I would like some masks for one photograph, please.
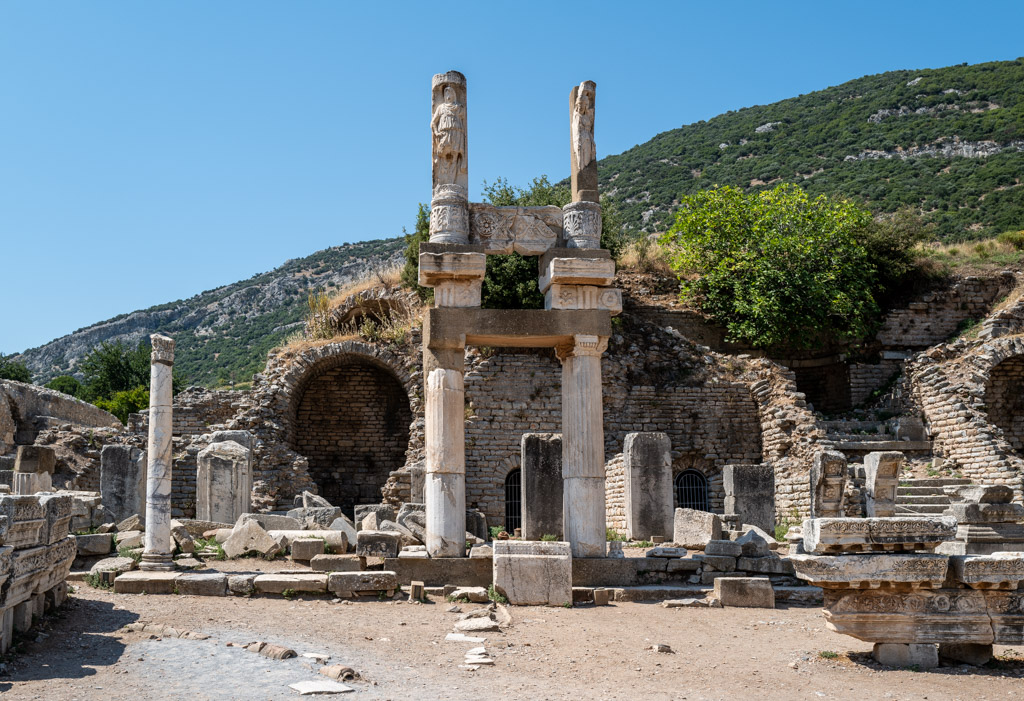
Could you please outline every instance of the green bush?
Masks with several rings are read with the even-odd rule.
[[[1010,231],[1002,233],[998,236],[998,240],[1003,243],[1013,246],[1016,250],[1024,250],[1024,230],[1020,231]]]
[[[69,375],[63,375],[55,378],[45,385],[46,388],[61,392],[73,396],[77,397],[81,395],[83,388],[81,382],[74,377]]]
[[[543,534],[540,539],[542,541],[549,542],[558,540],[557,536],[553,534]]]
[[[821,197],[812,199],[796,185],[781,185],[771,190],[748,194],[731,186],[709,190],[682,199],[674,226],[660,239],[681,282],[682,296],[697,301],[706,312],[727,329],[730,339],[745,341],[756,347],[808,347],[825,336],[842,340],[856,340],[870,333],[880,310],[872,294],[878,290],[876,271],[859,236],[872,222],[870,213],[844,200]]]
[[[98,399],[93,403],[98,407],[114,415],[123,423],[127,422],[129,414],[139,412],[149,407],[149,390],[144,386],[139,386],[131,390],[115,392],[109,399]]]
[[[24,363],[15,362],[7,358],[0,352],[0,379],[12,380],[27,383],[31,383],[32,379],[31,373]]]

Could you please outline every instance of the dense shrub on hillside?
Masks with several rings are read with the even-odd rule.
[[[74,377],[69,375],[63,375],[55,378],[45,385],[46,388],[61,392],[76,397],[80,397],[83,391],[83,387],[80,381]]]
[[[879,289],[877,271],[861,236],[873,226],[871,213],[841,199],[811,198],[797,186],[783,185],[751,195],[732,187],[704,191],[682,199],[674,225],[660,240],[668,252],[670,264],[680,277],[684,297],[697,301],[714,319],[725,326],[732,339],[746,341],[757,347],[805,347],[824,336],[849,340],[860,339],[870,331],[879,311],[875,296]]]
[[[13,361],[0,354],[0,379],[14,380],[21,382],[30,383],[32,378],[31,373],[25,364]]]

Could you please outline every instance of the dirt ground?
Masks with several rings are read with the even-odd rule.
[[[444,641],[457,616],[444,601],[425,604],[369,601],[340,604],[327,599],[304,599],[120,595],[79,585],[69,604],[39,625],[6,662],[0,677],[0,698],[56,701],[94,699],[283,699],[299,697],[287,684],[321,678],[310,659],[271,660],[226,643],[262,640],[331,656],[330,664],[345,663],[363,676],[343,698],[374,699],[998,699],[1024,697],[1024,658],[1011,648],[997,647],[997,661],[987,668],[950,667],[928,672],[882,668],[869,659],[871,645],[825,630],[820,608],[758,609],[666,609],[657,604],[623,603],[606,607],[548,608],[511,608],[513,624],[505,633],[483,633],[495,665],[468,672],[459,668],[471,644]],[[165,624],[211,635],[210,640],[156,639],[147,634],[121,631],[126,624],[137,621]],[[671,645],[672,654],[650,650],[655,644]],[[461,604],[466,612],[477,605]]]

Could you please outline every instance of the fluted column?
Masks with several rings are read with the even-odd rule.
[[[172,442],[172,380],[174,353],[174,343],[173,339],[154,333],[151,337],[152,345],[148,448],[148,461],[144,550],[140,566],[144,570],[173,570],[171,536],[171,494]]]
[[[604,557],[606,553],[606,521],[601,356],[607,347],[608,338],[592,335],[575,335],[573,345],[561,346],[555,350],[563,365],[562,382],[563,525],[565,538],[570,543],[573,557]]]
[[[425,448],[426,466],[424,480],[424,494],[426,517],[426,548],[431,557],[465,557],[466,528],[464,423],[465,419],[464,381],[462,362],[457,369],[441,367],[429,368],[426,375],[425,428]]]

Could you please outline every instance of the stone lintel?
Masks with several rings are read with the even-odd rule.
[[[613,315],[618,315],[622,310],[622,293],[620,289],[587,285],[574,285],[552,284],[545,293],[545,310],[573,310],[594,309],[607,310]]]
[[[444,281],[455,280],[464,280],[469,281],[482,280],[485,274],[486,256],[482,253],[447,253],[421,253],[419,259],[419,283],[424,286],[434,286]]]
[[[499,347],[553,347],[574,343],[575,335],[592,335],[606,338],[612,336],[610,312],[603,310],[500,310],[469,308],[431,308],[424,315],[423,336],[425,349],[459,349],[469,345]]]
[[[541,292],[546,292],[552,284],[589,285],[606,286],[612,283],[615,273],[615,264],[611,259],[593,258],[565,257],[567,258],[551,258],[546,267],[540,270],[539,285]]]
[[[611,259],[610,251],[606,249],[584,249],[559,247],[550,249],[538,258],[539,269],[544,270],[548,268],[552,259],[561,258]]]
[[[437,243],[427,242],[419,243],[419,252],[421,255],[425,253],[437,254],[452,253],[486,253],[486,247],[482,245],[472,244]]]

